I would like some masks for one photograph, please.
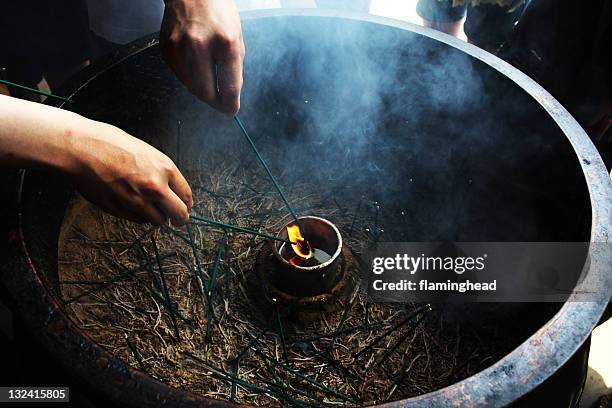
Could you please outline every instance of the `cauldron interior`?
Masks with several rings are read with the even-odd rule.
[[[315,182],[350,202],[375,202],[390,221],[385,227],[388,241],[589,241],[591,217],[587,187],[576,156],[566,137],[544,110],[516,84],[487,65],[451,47],[414,33],[370,23],[326,18],[286,17],[244,22],[247,53],[241,116],[286,190],[295,189],[303,179]],[[161,58],[158,46],[153,45],[99,74],[72,97],[77,102],[65,107],[94,119],[112,123],[164,150],[183,169],[196,171],[202,152],[241,156],[252,163],[253,172],[261,170],[232,120],[196,100],[179,84]],[[72,190],[64,178],[44,171],[27,171],[22,192],[22,225],[30,257],[52,293],[57,294],[57,244],[60,224]],[[550,317],[550,309],[533,306],[530,329],[525,338]]]

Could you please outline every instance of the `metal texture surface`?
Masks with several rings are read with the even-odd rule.
[[[3,252],[6,256],[2,271],[2,279],[13,300],[13,306],[31,331],[52,355],[92,386],[119,403],[132,407],[189,407],[230,406],[230,404],[204,398],[163,384],[130,367],[90,340],[64,315],[55,297],[48,289],[50,277],[43,281],[32,262],[23,231],[23,206],[9,228],[10,246]],[[505,406],[519,400],[550,377],[573,356],[586,340],[606,307],[606,303],[570,302],[563,305],[556,315],[522,344],[502,359],[483,371],[446,388],[410,399],[386,404],[385,407],[438,407],[457,406],[476,407]],[[525,75],[503,61],[476,47],[435,31],[407,23],[367,15],[316,10],[267,10],[243,14],[244,23],[265,23],[266,18],[335,18],[369,23],[401,30],[431,39],[456,49],[483,63],[512,81],[534,100],[552,119],[568,140],[579,163],[589,195],[591,216],[590,241],[595,242],[609,242],[612,232],[612,187],[609,176],[597,151],[585,133],[564,108],[547,92]],[[80,78],[75,79],[74,95],[109,67],[121,63],[124,59],[155,46],[155,41],[147,40],[114,55],[104,64],[82,74]],[[587,279],[602,278],[612,266],[612,259],[603,253],[595,255],[591,267],[596,273],[589,274]],[[53,176],[44,175],[47,186],[59,186],[62,181],[55,181]],[[37,175],[30,171],[23,180]],[[22,197],[20,190],[16,196]],[[50,208],[48,214],[55,212]]]

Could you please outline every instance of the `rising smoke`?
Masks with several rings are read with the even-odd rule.
[[[362,22],[325,18],[311,19],[289,18],[244,22],[247,52],[242,117],[251,127],[267,156],[273,159],[287,186],[307,180],[336,188],[338,196],[354,203],[364,196],[367,203],[376,202],[388,217],[388,240],[535,240],[557,233],[543,230],[547,228],[533,202],[552,177],[552,158],[571,154],[568,144],[555,133],[533,102],[510,81],[464,53],[433,40],[402,30]],[[574,203],[585,198],[576,193]]]

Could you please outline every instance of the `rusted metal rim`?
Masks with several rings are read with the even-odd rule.
[[[51,353],[62,358],[61,362],[94,387],[122,405],[138,407],[178,406],[183,407],[235,406],[228,403],[210,399],[168,386],[130,367],[85,336],[66,316],[38,276],[30,259],[23,239],[21,212],[19,210],[18,225],[11,225],[8,260],[4,268],[11,268],[4,282],[15,297],[20,299],[39,298],[41,302],[19,302],[17,310],[27,327],[40,339],[44,339]],[[468,406],[473,407],[505,406],[525,395],[549,377],[573,355],[588,337],[606,307],[607,302],[573,302],[576,297],[572,295],[555,316],[521,345],[491,367],[448,387],[416,397],[383,405],[387,407],[407,406],[420,407]],[[476,47],[439,32],[413,24],[370,15],[343,11],[270,9],[242,13],[243,21],[277,17],[324,17],[357,20],[410,31],[441,42],[460,50],[485,63],[513,81],[534,99],[551,117],[567,137],[578,157],[589,191],[592,215],[591,242],[608,243],[612,234],[612,183],[601,158],[585,132],[565,109],[546,91],[529,77],[502,60]],[[141,51],[157,44],[152,36],[114,55],[112,63],[97,66],[97,71],[89,70],[77,77],[71,90],[75,93],[108,68]],[[612,268],[612,260],[608,252],[594,253],[585,284],[601,283]],[[43,323],[34,316],[46,316]]]

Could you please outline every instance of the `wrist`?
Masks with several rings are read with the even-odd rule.
[[[50,165],[62,172],[72,176],[80,174],[87,168],[92,155],[96,153],[94,140],[98,138],[100,134],[104,134],[103,123],[90,120],[80,116],[76,116],[73,120],[67,121],[61,132],[58,143],[59,147],[57,156]]]

